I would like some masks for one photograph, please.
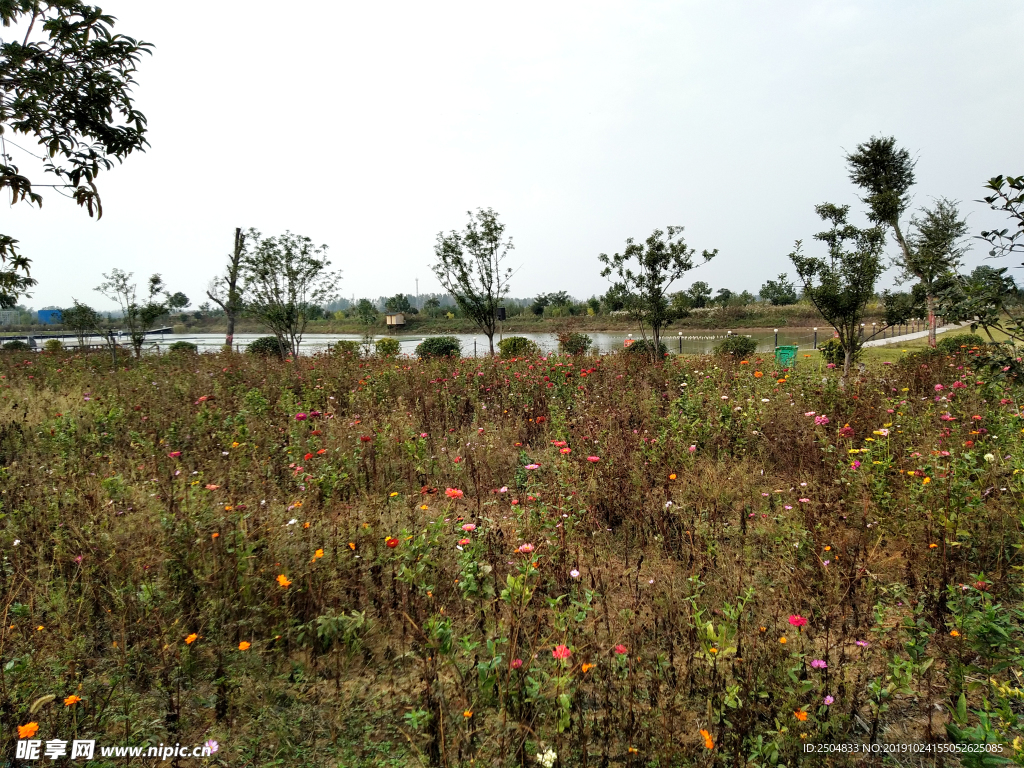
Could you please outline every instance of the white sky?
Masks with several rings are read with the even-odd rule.
[[[919,157],[916,203],[941,195],[961,200],[975,231],[999,221],[978,202],[984,181],[995,174],[1024,174],[1021,84],[1024,5],[1017,0],[974,0],[615,2],[361,2],[310,0],[297,6],[259,0],[188,0],[174,3],[104,0],[101,7],[120,18],[116,30],[156,44],[138,75],[138,107],[149,117],[151,149],[98,178],[106,215],[100,222],[50,191],[41,211],[22,204],[8,211],[0,230],[19,239],[39,282],[29,306],[69,305],[72,296],[104,310],[113,307],[93,289],[112,266],[134,271],[141,286],[154,270],[197,303],[231,247],[236,225],[274,235],[289,229],[330,245],[333,264],[344,271],[341,295],[374,298],[388,293],[439,290],[430,268],[437,231],[463,227],[468,208],[495,207],[515,242],[513,297],[564,289],[581,298],[607,290],[595,256],[620,250],[628,236],[644,239],[654,228],[683,224],[692,247],[720,249],[718,259],[682,280],[756,292],[764,280],[790,268],[786,253],[821,229],[812,207],[822,201],[860,205],[846,176],[844,153],[875,134],[893,135]]]

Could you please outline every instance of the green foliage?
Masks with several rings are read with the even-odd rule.
[[[99,331],[102,319],[95,310],[73,298],[73,307],[62,309],[62,322],[65,328],[75,333],[79,346],[84,346],[86,337]]]
[[[385,337],[376,340],[375,347],[377,355],[381,357],[396,357],[401,351],[400,343],[397,339],[389,337]]]
[[[30,351],[31,348],[27,342],[19,339],[15,339],[4,343],[2,348],[7,351]]]
[[[280,340],[275,336],[265,336],[253,340],[246,348],[246,353],[257,356],[264,357],[274,357],[283,358],[284,352]]]
[[[475,322],[488,339],[491,355],[494,354],[493,338],[497,325],[497,312],[499,305],[508,292],[512,269],[501,266],[513,246],[511,238],[504,240],[505,225],[498,221],[498,213],[489,208],[467,213],[469,221],[464,232],[451,231],[447,236],[442,232],[438,234],[435,249],[436,262],[432,268],[442,286],[455,300],[463,314]]]
[[[25,140],[30,147],[40,145],[49,156],[41,167],[54,176],[59,191],[99,218],[103,214],[95,177],[146,146],[146,118],[131,101],[135,70],[142,55],[151,51],[151,45],[113,32],[114,17],[78,0],[42,0],[38,2],[0,2],[0,20],[4,26],[25,29],[25,34],[15,33],[0,43],[0,77],[5,95],[0,104],[0,130],[11,139]],[[17,252],[17,240],[0,234],[0,258],[5,263],[0,275],[0,307],[9,308],[37,282],[29,276],[29,260]],[[0,187],[10,188],[13,203],[23,200],[41,206],[42,198],[33,188],[33,182],[6,156],[0,159]]]
[[[795,283],[791,282],[785,273],[781,273],[776,280],[769,280],[764,283],[760,289],[759,293],[761,300],[769,302],[772,306],[778,306],[791,305],[797,302],[797,293]]]
[[[461,343],[457,338],[450,336],[427,337],[416,347],[415,351],[416,355],[422,358],[445,357],[458,357],[461,353]]]
[[[47,339],[44,343],[43,347],[44,351],[53,353],[60,352],[64,349],[63,344],[60,339]]]
[[[389,312],[398,313],[409,313],[412,308],[407,296],[403,293],[399,293],[394,296],[389,298],[385,302],[385,307]]]
[[[883,270],[881,255],[885,236],[880,228],[859,229],[847,221],[850,206],[837,206],[827,203],[816,206],[815,210],[822,220],[830,224],[832,228],[814,235],[815,239],[828,245],[828,255],[824,258],[803,255],[801,240],[797,241],[795,250],[789,255],[803,284],[804,295],[810,300],[825,319],[836,331],[847,355],[844,361],[844,373],[848,373],[853,352],[857,349],[860,320],[865,306],[874,294],[874,284]]]
[[[500,356],[505,359],[523,357],[534,357],[539,356],[540,350],[536,343],[524,337],[518,336],[510,336],[499,342],[498,346]]]
[[[983,348],[987,345],[985,341],[981,336],[971,333],[962,333],[960,334],[944,334],[938,341],[936,347],[938,350],[947,354],[960,354],[972,348]]]
[[[696,308],[703,308],[707,307],[711,299],[713,292],[711,287],[706,281],[696,281],[684,292],[689,301],[689,307]]]
[[[333,349],[335,354],[352,356],[357,357],[361,355],[362,351],[362,346],[358,341],[352,340],[340,340],[335,343]]]
[[[657,352],[652,340],[639,339],[634,341],[631,345],[624,347],[623,352],[631,357],[645,357],[651,360],[659,360],[664,358],[668,352],[666,345],[663,343],[658,343]]]
[[[838,338],[832,337],[818,344],[818,349],[825,362],[838,366],[845,364],[846,354],[845,349],[842,343]],[[855,361],[859,359],[862,350],[859,344],[851,355],[851,361]]]
[[[745,358],[753,354],[757,348],[757,344],[756,340],[750,337],[742,335],[732,334],[714,347],[714,352],[721,355],[730,354],[739,358]]]
[[[239,272],[247,298],[245,310],[248,315],[271,331],[288,351],[297,356],[303,334],[309,321],[322,313],[321,306],[336,298],[340,272],[331,272],[326,245],[315,246],[309,237],[294,234],[288,231],[278,236],[265,238],[256,230],[250,229],[246,237],[245,248],[239,263]]]
[[[126,325],[135,356],[139,359],[146,337],[146,332],[162,317],[168,313],[167,292],[160,274],[152,274],[148,281],[148,294],[145,301],[137,300],[137,286],[132,280],[133,274],[115,268],[108,274],[104,274],[105,281],[94,290],[119,304],[122,313],[121,322]]]
[[[587,334],[576,332],[567,332],[558,335],[559,344],[559,348],[561,352],[572,355],[582,355],[587,354],[593,343],[591,337]]]
[[[363,298],[358,301],[355,307],[355,313],[361,323],[369,327],[376,323],[378,318],[378,312],[374,304],[368,299]]]
[[[613,286],[624,297],[624,307],[635,321],[650,328],[652,332],[652,345],[647,349],[653,361],[657,359],[655,352],[660,346],[661,328],[673,318],[668,290],[672,283],[696,266],[693,260],[696,250],[688,247],[682,237],[683,227],[668,226],[666,231],[655,230],[642,245],[628,237],[624,252],[611,255],[599,254],[599,261],[605,265],[600,275],[607,278],[613,277]],[[717,249],[701,252],[704,264],[717,254]]]
[[[198,346],[195,344],[184,340],[180,340],[171,344],[168,348],[168,352],[174,354],[183,354],[185,355],[198,354]]]

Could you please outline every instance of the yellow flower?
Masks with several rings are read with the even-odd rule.
[[[236,448],[240,446],[240,443],[236,441],[233,441],[231,445],[232,448]]]
[[[192,633],[185,638],[186,645],[190,645],[198,639],[198,635],[196,633]]]
[[[241,651],[246,651],[251,647],[251,643],[247,641],[243,641],[239,643],[238,649]]]
[[[955,637],[959,637],[960,633],[956,630],[955,629],[950,631],[950,636]]]
[[[423,503],[420,507],[421,510],[426,510],[429,508],[428,505],[424,504]]]
[[[922,484],[927,484],[931,482],[931,478],[928,477],[924,477],[922,481]]]
[[[389,496],[390,497],[392,498],[397,496],[399,495],[398,492],[391,492]]]

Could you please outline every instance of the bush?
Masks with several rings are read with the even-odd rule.
[[[246,353],[263,357],[283,357],[282,350],[277,338],[273,336],[264,336],[256,339],[250,343],[246,349]]]
[[[400,352],[400,343],[397,339],[385,337],[377,340],[375,346],[377,355],[383,357],[392,357],[397,356]]]
[[[944,335],[939,338],[936,345],[937,349],[946,354],[959,354],[974,347],[984,348],[987,345],[983,338],[976,334],[970,333],[964,333],[948,336]]]
[[[632,344],[624,348],[624,352],[632,356],[641,356],[649,358],[653,349],[653,341],[640,339],[636,341]],[[663,343],[659,343],[659,351],[662,358],[667,354],[667,346]]]
[[[3,344],[3,349],[7,351],[30,351],[31,348],[28,343],[20,339],[16,339],[7,342]]]
[[[48,352],[59,352],[63,350],[63,344],[60,339],[47,339],[44,344],[44,350]]]
[[[582,355],[587,353],[593,343],[592,339],[585,333],[571,332],[559,335],[559,347],[561,352],[573,355]]]
[[[757,343],[755,339],[741,335],[730,335],[718,345],[714,347],[714,354],[731,354],[740,358],[745,358],[755,352],[757,347]]]
[[[519,336],[511,336],[500,341],[498,345],[500,357],[507,359],[521,357],[534,357],[540,355],[540,350],[537,344],[527,338]]]
[[[179,354],[198,354],[198,347],[196,344],[182,340],[180,340],[175,342],[168,347],[168,353]]]
[[[841,366],[845,364],[845,350],[842,344],[838,338],[832,337],[821,343],[817,346],[826,363]],[[861,350],[859,346],[853,353],[852,360],[856,361],[860,358]]]
[[[457,338],[450,336],[426,337],[415,349],[416,355],[422,358],[439,357],[453,357],[461,355],[461,344]]]
[[[340,340],[335,343],[333,350],[335,354],[342,355],[348,355],[358,357],[361,355],[362,347],[358,341],[352,340]]]

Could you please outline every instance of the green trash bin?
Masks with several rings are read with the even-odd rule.
[[[794,345],[775,346],[775,358],[777,363],[784,368],[790,368],[795,367],[799,346]]]

